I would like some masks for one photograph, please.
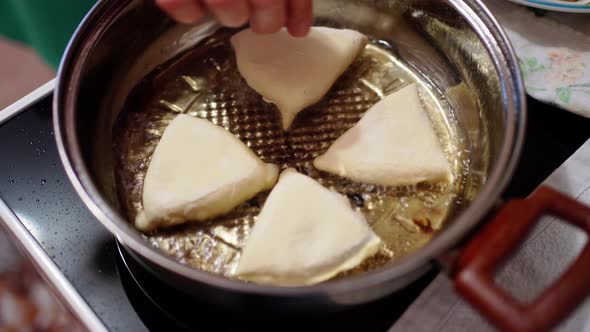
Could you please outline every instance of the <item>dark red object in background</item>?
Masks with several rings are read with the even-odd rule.
[[[21,331],[36,331],[41,332],[66,331],[70,332],[85,331],[74,317],[56,298],[28,260],[24,259],[10,243],[0,227],[0,331],[4,332]]]

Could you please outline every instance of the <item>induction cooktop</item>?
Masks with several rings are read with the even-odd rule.
[[[310,331],[333,329],[345,331],[384,331],[394,324],[404,311],[438,273],[438,269],[433,263],[433,269],[412,285],[382,300],[346,311],[317,316],[285,316],[237,314],[205,303],[168,288],[148,273],[131,258],[108,231],[95,219],[78,197],[66,176],[57,153],[51,119],[52,82],[0,113],[0,196],[7,206],[0,205],[0,211],[7,227],[54,286],[59,296],[86,322],[90,329],[120,331],[198,330],[213,327],[221,331],[305,330]],[[529,117],[526,141],[521,161],[512,182],[504,195],[504,199],[526,196],[590,137],[590,120],[529,99]]]

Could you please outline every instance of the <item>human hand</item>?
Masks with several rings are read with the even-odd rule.
[[[230,27],[238,27],[249,22],[253,31],[257,33],[273,33],[286,26],[293,36],[301,37],[307,35],[313,20],[312,11],[312,0],[156,0],[157,5],[163,10],[179,22],[188,24],[194,23],[209,11],[224,25]]]

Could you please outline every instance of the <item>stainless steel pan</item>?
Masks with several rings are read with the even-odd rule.
[[[54,125],[60,155],[73,185],[87,206],[145,268],[167,283],[188,293],[237,310],[262,308],[286,311],[336,309],[375,300],[408,285],[428,269],[433,261],[448,259],[470,237],[474,238],[451,267],[459,292],[503,329],[534,330],[550,328],[566,315],[590,290],[590,275],[580,264],[590,259],[589,248],[559,282],[536,302],[527,306],[517,303],[493,285],[493,270],[518,245],[538,216],[547,212],[563,215],[589,231],[589,210],[548,189],[542,189],[526,201],[511,203],[476,236],[470,234],[489,215],[510,178],[519,156],[525,125],[525,106],[524,91],[515,56],[504,34],[488,11],[478,0],[355,1],[316,0],[315,15],[318,24],[355,29],[369,35],[376,46],[385,48],[405,71],[401,81],[417,80],[440,103],[448,106],[439,114],[449,124],[447,133],[465,147],[465,154],[457,162],[466,161],[464,176],[443,219],[425,243],[385,263],[314,286],[290,288],[264,286],[243,282],[195,268],[155,247],[166,241],[189,236],[181,231],[146,236],[138,232],[129,221],[141,200],[133,200],[133,188],[126,190],[121,179],[142,173],[142,165],[120,151],[129,146],[124,133],[141,130],[140,124],[123,120],[138,86],[166,77],[165,69],[195,65],[194,73],[202,73],[197,54],[223,42],[223,32],[212,19],[205,19],[196,26],[176,25],[147,0],[104,0],[97,3],[73,37],[62,63],[54,103]],[[247,125],[248,110],[236,106],[234,117],[230,117],[225,94],[214,91],[212,80],[205,92],[181,107],[158,96],[148,96],[144,106],[158,101],[167,108],[168,118],[175,112],[190,112],[224,124],[221,114],[225,111],[229,130],[232,123]],[[357,118],[368,107],[354,104],[356,96],[367,105],[379,98],[343,85],[343,107],[358,107]],[[137,137],[157,136],[167,120]],[[335,134],[347,127],[337,121]],[[559,301],[560,308],[546,306],[552,301]],[[149,162],[149,152],[136,155]],[[369,72],[377,75],[387,70],[380,68]],[[305,121],[313,123],[314,115],[310,112]],[[272,122],[273,118],[261,118],[258,122]],[[329,123],[329,119],[318,118],[316,122]],[[265,142],[259,152],[265,158]],[[209,63],[219,69],[223,64]],[[202,109],[191,109],[198,103]]]

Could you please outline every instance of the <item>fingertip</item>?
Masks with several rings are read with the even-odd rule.
[[[224,22],[222,22],[223,25],[230,28],[237,28],[241,27],[247,23],[249,22],[249,20],[248,16],[244,16],[246,17],[234,18],[232,18],[227,20]]]
[[[250,19],[251,28],[255,33],[264,34],[269,34],[277,32],[287,24],[287,10],[285,0],[278,1],[260,0],[251,0],[252,8],[252,13]]]
[[[313,23],[313,7],[312,0],[290,0],[288,10],[288,19],[287,26],[290,34],[296,37],[304,37],[308,35],[310,31],[311,27]]]
[[[270,34],[278,32],[284,25],[276,22],[276,21],[262,17],[261,19],[260,15],[256,15],[250,19],[250,26],[251,30],[258,34]]]
[[[155,0],[156,4],[166,13],[179,23],[187,24],[191,24],[196,22],[205,15],[205,11],[203,7],[197,2],[193,0]]]
[[[228,27],[237,28],[247,23],[249,19],[249,7],[246,0],[205,0],[205,2],[211,11],[224,26]]]
[[[295,24],[289,24],[288,27],[288,32],[294,37],[303,38],[301,37],[306,37],[309,33],[311,29],[311,23],[309,24],[305,24],[297,23]]]

